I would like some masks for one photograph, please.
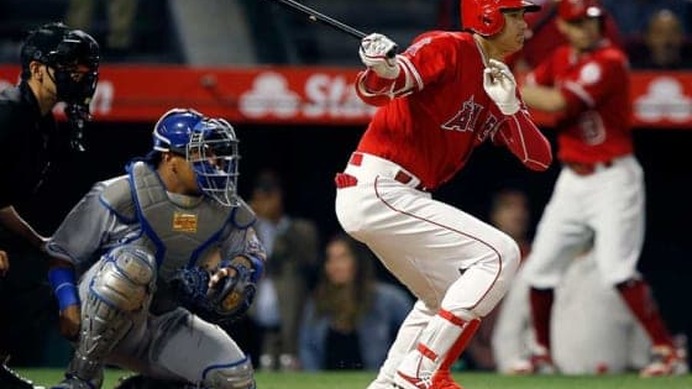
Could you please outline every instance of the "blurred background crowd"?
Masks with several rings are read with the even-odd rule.
[[[256,228],[269,254],[266,279],[260,284],[258,298],[246,319],[227,328],[251,355],[257,368],[282,370],[377,369],[399,325],[415,300],[393,279],[366,248],[339,232],[333,211],[333,174],[340,170],[363,127],[238,125],[242,156],[240,191],[260,218]],[[360,67],[356,40],[332,29],[311,25],[306,19],[267,0],[0,0],[0,64],[16,64],[21,41],[27,29],[55,20],[89,31],[102,45],[103,64],[166,64],[184,67],[202,66],[257,67],[279,65]],[[692,327],[689,298],[692,294],[692,252],[689,244],[690,190],[681,188],[690,176],[686,157],[692,144],[692,131],[638,128],[635,135],[639,156],[648,174],[647,240],[640,268],[651,282],[669,326],[684,348]],[[576,261],[558,295],[553,326],[556,364],[564,373],[603,373],[635,370],[646,362],[646,338],[614,294],[602,287],[587,252]],[[439,196],[492,223],[515,238],[528,254],[535,225],[547,200],[557,168],[540,177],[523,171],[508,157],[493,155],[493,163],[487,163],[492,150],[482,148],[467,170],[439,192]],[[152,123],[95,123],[86,131],[87,151],[70,159],[53,180],[45,183],[37,197],[21,206],[47,236],[94,181],[119,173],[127,159],[147,150]],[[692,71],[692,0],[605,0],[609,16],[608,36],[627,50],[633,70]],[[38,254],[18,243],[12,273],[0,286],[14,292],[2,294],[2,313],[23,324],[8,332],[16,365],[64,367],[71,349],[55,330],[55,306],[43,277],[45,269]],[[405,47],[420,32],[433,29],[459,29],[459,0],[303,0],[305,4],[365,31],[383,32]],[[519,373],[531,339],[526,288],[519,277],[508,297],[484,323],[480,333],[455,368]],[[510,62],[517,70],[529,70],[560,41],[553,22],[556,13],[554,0],[543,0],[544,9],[529,19],[532,35],[524,50]],[[615,343],[616,347],[603,347],[604,342]],[[572,350],[587,350],[578,356]],[[598,325],[581,325],[585,320]]]
[[[28,3],[21,0],[3,0],[0,4],[0,62],[14,62],[20,42],[27,27],[60,18],[72,27],[88,30],[104,47],[105,62],[164,63],[198,65],[238,65],[281,64],[359,66],[358,57],[353,55],[354,41],[339,32],[330,29],[309,27],[305,17],[279,8],[269,0],[202,0],[193,2],[182,0],[32,0]],[[635,68],[655,68],[676,69],[692,67],[692,6],[688,0],[632,0],[625,5],[616,0],[607,0],[603,3],[617,26],[616,39],[627,51]],[[386,34],[403,46],[420,32],[433,29],[459,29],[459,2],[455,0],[304,0],[303,3],[364,31],[377,31]],[[537,0],[545,5],[544,10],[533,19],[537,35],[547,28],[555,13],[553,0]]]

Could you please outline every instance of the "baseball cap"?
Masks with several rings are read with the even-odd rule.
[[[604,16],[605,13],[603,8],[597,0],[561,0],[558,7],[558,14],[560,18],[568,22],[576,21],[587,18],[596,18]]]

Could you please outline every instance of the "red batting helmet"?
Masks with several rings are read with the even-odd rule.
[[[559,4],[558,13],[560,18],[568,22],[580,20],[586,18],[595,18],[604,16],[604,10],[597,0],[561,0]]]
[[[462,25],[463,29],[472,31],[484,36],[491,36],[500,32],[504,26],[504,18],[501,11],[516,9],[523,9],[527,12],[534,12],[539,10],[540,6],[529,1],[525,0],[461,0],[461,7]]]

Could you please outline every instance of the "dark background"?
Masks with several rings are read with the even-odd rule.
[[[692,333],[692,313],[689,309],[689,300],[692,295],[692,259],[688,227],[692,213],[692,190],[689,178],[692,131],[658,130],[639,129],[634,132],[637,153],[646,173],[647,201],[647,237],[639,268],[651,283],[664,315],[674,331]],[[236,130],[241,141],[240,192],[247,199],[255,175],[261,168],[277,169],[284,181],[288,214],[312,219],[317,223],[323,241],[340,230],[332,207],[336,193],[332,177],[344,167],[362,132],[363,127],[275,126],[236,125]],[[90,124],[85,136],[87,151],[73,155],[48,178],[35,198],[19,207],[22,213],[43,234],[50,235],[70,209],[88,190],[94,182],[121,174],[128,159],[145,153],[150,149],[152,123],[110,123],[96,122]],[[476,150],[467,167],[451,181],[435,193],[435,197],[481,218],[485,218],[492,192],[504,186],[518,186],[530,195],[534,227],[551,193],[553,184],[559,171],[559,165],[555,164],[545,173],[527,171],[507,150],[485,145]],[[34,346],[16,345],[22,351],[15,351],[15,363],[34,365],[61,363],[46,357],[52,351],[40,350],[46,343],[49,350],[62,341],[54,334],[53,314],[43,315],[38,322],[31,313],[16,319],[31,321],[21,329],[36,335],[17,335],[17,339],[34,339]],[[45,273],[41,264],[34,265],[33,273],[19,270],[19,260],[14,260],[16,273],[32,274],[36,282],[42,282]],[[554,142],[553,131],[545,130],[548,137]]]

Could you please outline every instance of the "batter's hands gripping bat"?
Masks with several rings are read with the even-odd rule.
[[[316,22],[320,22],[361,40],[367,36],[367,34],[355,28],[323,14],[295,0],[273,0],[275,1],[300,12],[307,15],[309,20]],[[386,54],[388,58],[393,58],[396,54],[396,47]]]

